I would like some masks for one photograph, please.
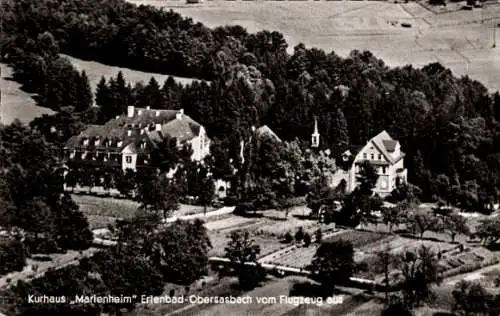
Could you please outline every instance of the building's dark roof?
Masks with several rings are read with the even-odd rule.
[[[384,141],[394,141],[390,135],[384,130],[370,140],[385,158],[387,160],[392,163],[394,163],[394,159],[390,154],[386,148]]]
[[[162,135],[168,135],[171,137],[176,138],[180,141],[184,141],[189,140],[199,135],[200,129],[200,125],[188,117],[185,117],[181,120],[172,120],[166,124],[162,126],[161,133],[162,131]]]
[[[348,151],[350,152],[352,156],[356,156],[363,148],[365,146],[357,145],[345,145],[341,150],[342,155]]]
[[[140,108],[134,108],[134,116],[129,118],[126,114],[110,120],[103,125],[88,125],[87,128],[78,135],[71,137],[66,143],[65,149],[98,151],[119,153],[126,148],[132,152],[137,153],[143,153],[150,152],[152,148],[156,147],[157,143],[162,141],[164,134],[182,141],[187,141],[199,135],[201,127],[201,125],[189,117],[183,114],[178,120],[177,115],[180,111],[172,110],[159,110]],[[161,131],[155,131],[156,124],[161,124]],[[88,145],[84,145],[84,141],[88,141]]]
[[[279,142],[281,142],[281,139],[266,125],[264,125],[256,129],[255,133],[259,136],[264,136],[262,135],[268,136],[275,140]]]
[[[391,153],[394,152],[397,144],[397,141],[393,140],[382,140],[383,144],[387,151]]]

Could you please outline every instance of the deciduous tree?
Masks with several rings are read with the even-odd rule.
[[[308,268],[314,278],[321,282],[324,288],[329,291],[334,289],[335,285],[338,285],[349,280],[355,271],[354,252],[353,246],[349,241],[341,240],[331,242],[324,242],[318,248],[311,264]]]

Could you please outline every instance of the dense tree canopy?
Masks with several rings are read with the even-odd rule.
[[[500,175],[499,109],[500,97],[490,94],[482,84],[467,77],[458,78],[437,62],[418,69],[411,66],[390,68],[369,52],[352,51],[346,58],[314,48],[297,45],[292,56],[286,53],[287,44],[282,34],[266,30],[251,35],[239,26],[210,29],[172,12],[160,10],[150,6],[136,6],[121,0],[106,1],[93,0],[82,6],[79,1],[46,0],[40,1],[12,0],[4,3],[3,28],[6,34],[2,48],[4,54],[15,69],[16,77],[27,89],[40,95],[39,103],[58,109],[69,108],[79,113],[78,120],[103,122],[123,112],[126,105],[151,106],[163,108],[184,108],[187,114],[205,126],[211,138],[217,138],[229,152],[227,156],[237,163],[241,140],[249,140],[252,125],[258,126],[266,124],[285,141],[297,139],[309,142],[315,116],[318,120],[322,149],[329,148],[336,155],[346,144],[361,145],[384,129],[401,142],[409,172],[409,181],[421,188],[424,200],[443,200],[466,209],[488,209],[497,200]],[[146,84],[127,83],[122,76],[101,80],[95,98],[100,107],[97,116],[86,110],[91,103],[85,75],[74,70],[69,63],[57,55],[59,51],[76,56],[138,69],[207,79],[211,82],[197,81],[187,86],[177,85],[171,77],[164,84],[151,80]],[[219,165],[217,169],[227,175],[227,166]]]
[[[86,249],[92,241],[92,234],[89,229],[87,221],[69,195],[64,192],[63,187],[62,165],[55,153],[55,148],[46,142],[40,134],[29,129],[17,122],[9,126],[0,127],[0,159],[2,167],[0,171],[0,202],[4,207],[1,212],[0,226],[12,231],[15,227],[26,231],[26,243],[32,252],[50,252],[59,249]]]

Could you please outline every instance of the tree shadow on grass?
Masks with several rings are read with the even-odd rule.
[[[291,296],[317,297],[325,298],[333,295],[338,295],[342,294],[349,295],[352,294],[337,288],[332,289],[323,287],[321,284],[306,281],[304,282],[297,282],[293,284],[288,295]]]

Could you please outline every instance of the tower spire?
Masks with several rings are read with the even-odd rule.
[[[320,135],[318,131],[317,119],[315,115],[314,120],[314,130],[312,136],[311,143],[311,147],[316,148],[320,147],[319,146],[319,139]]]

